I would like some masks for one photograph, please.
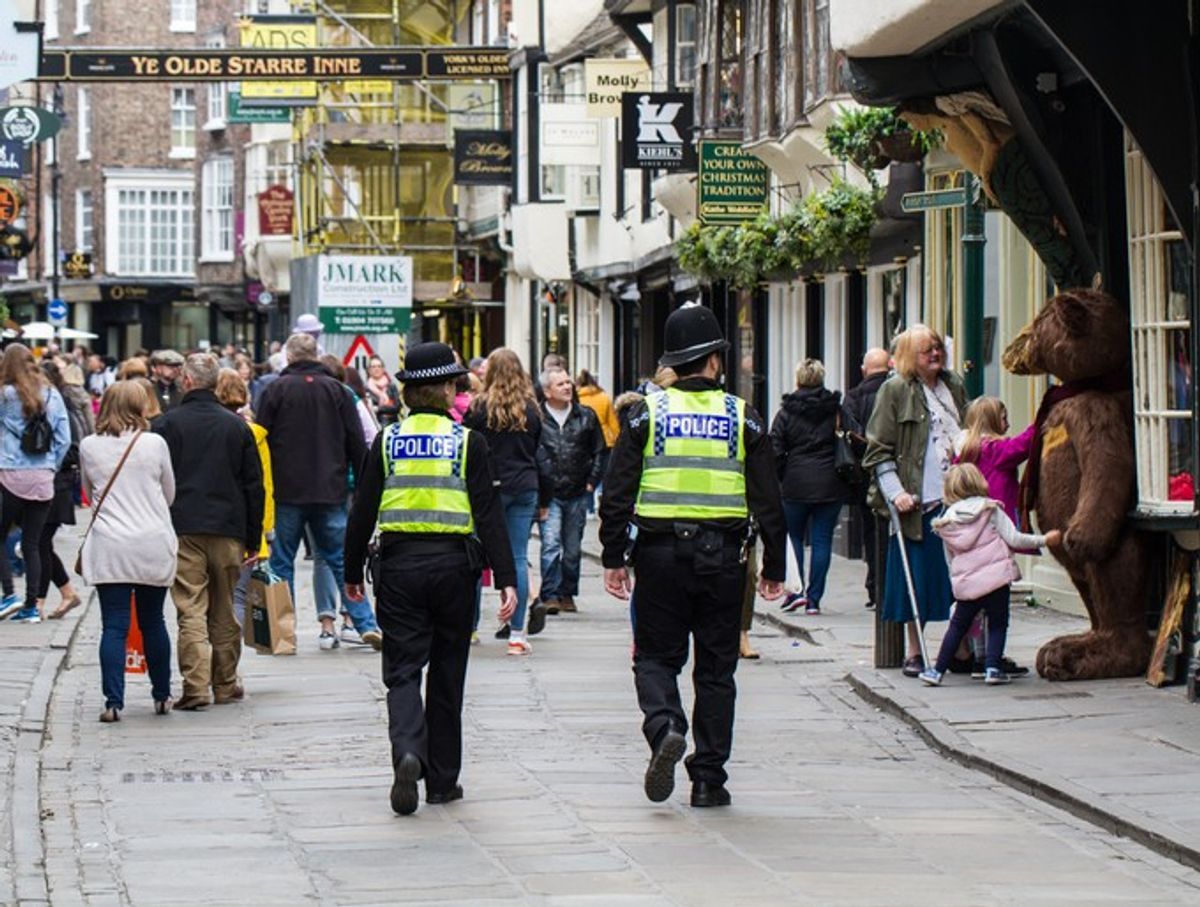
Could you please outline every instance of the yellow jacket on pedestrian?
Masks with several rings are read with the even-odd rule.
[[[267,435],[267,430],[256,423],[250,423],[250,427],[255,437],[256,445],[262,468],[264,495],[263,534],[258,555],[260,559],[268,558],[270,553],[267,538],[267,533],[273,533],[275,526],[275,508],[273,492],[273,481],[270,451],[266,441]]]
[[[611,399],[607,393],[597,386],[581,387],[578,391],[579,402],[593,410],[596,414],[603,432],[606,446],[610,448],[615,444],[620,431],[620,424],[615,412]]]

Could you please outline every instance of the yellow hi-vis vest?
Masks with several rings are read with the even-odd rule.
[[[474,528],[466,482],[467,430],[446,416],[420,413],[385,427],[382,443],[385,478],[378,519],[380,531],[387,532],[470,534]]]
[[[644,452],[643,469],[635,511],[639,516],[669,519],[699,519],[744,518],[748,516],[744,468],[745,456],[743,433],[745,401],[719,390],[685,392],[672,388],[648,397],[649,429]]]

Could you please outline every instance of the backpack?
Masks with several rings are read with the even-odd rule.
[[[49,453],[52,446],[53,432],[44,407],[28,419],[21,436],[21,448],[24,453],[32,455],[43,455]]]

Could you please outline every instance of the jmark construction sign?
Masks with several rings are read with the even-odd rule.
[[[47,51],[42,54],[38,78],[42,81],[128,81],[132,82],[187,81],[331,81],[353,79],[413,80],[427,78],[451,79],[510,78],[507,50],[475,47],[450,47],[442,48],[394,47],[390,48],[328,48],[312,50],[216,48],[166,52],[158,50],[85,48]]]
[[[411,257],[391,256],[356,256],[320,255],[317,262],[317,296],[319,317],[327,332],[345,334],[382,334],[407,332],[410,322],[413,297],[413,263]]]
[[[769,175],[767,166],[735,141],[701,141],[699,157],[698,212],[701,223],[737,225],[752,220],[765,210],[768,202]]]

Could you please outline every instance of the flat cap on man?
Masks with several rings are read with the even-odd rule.
[[[173,366],[183,366],[185,361],[183,356],[177,351],[170,349],[157,350],[152,353],[150,361],[152,365],[159,364]]]

